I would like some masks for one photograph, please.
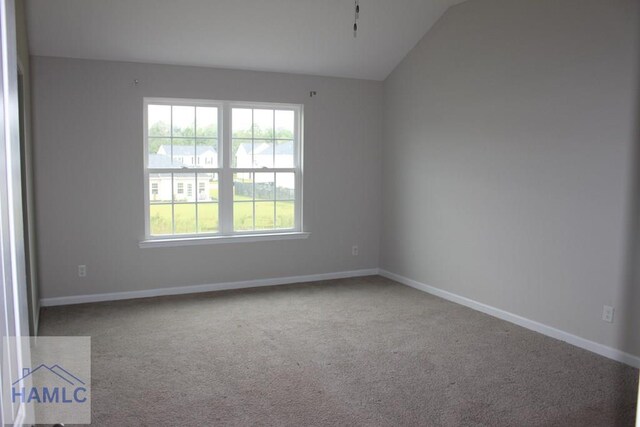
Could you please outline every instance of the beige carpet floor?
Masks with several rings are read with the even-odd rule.
[[[48,308],[41,313],[41,335],[90,335],[92,339],[92,425],[105,426],[601,426],[629,426],[633,424],[639,371],[586,351],[376,276],[368,277],[265,288]]]

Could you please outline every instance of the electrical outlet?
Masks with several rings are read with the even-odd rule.
[[[87,273],[87,270],[86,265],[78,265],[78,276],[81,277],[86,277]]]
[[[602,320],[611,323],[613,323],[614,313],[614,308],[610,306],[605,306],[603,307]]]
[[[358,256],[359,254],[359,247],[356,245],[355,244],[352,248],[352,255],[354,256]]]

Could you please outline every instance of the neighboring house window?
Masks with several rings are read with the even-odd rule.
[[[223,101],[145,99],[145,149],[147,156],[146,181],[152,178],[151,193],[146,200],[147,238],[213,235],[234,235],[302,231],[301,205],[302,201],[302,144],[301,137],[302,109],[300,105],[238,103]],[[229,124],[227,130],[223,133],[221,123]],[[197,198],[193,194],[193,188],[197,187]]]

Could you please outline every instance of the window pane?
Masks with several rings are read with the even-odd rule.
[[[205,203],[203,204],[198,204],[198,232],[205,233],[213,233],[219,231],[219,211],[219,207],[218,203]]]
[[[205,137],[218,138],[218,131],[217,121],[218,117],[218,109],[213,107],[196,107],[196,122],[197,126],[196,135],[198,137]]]
[[[154,204],[150,206],[150,235],[164,235],[173,233],[173,229],[172,204]]]
[[[202,168],[218,168],[218,160],[217,139],[197,139],[196,142],[197,154],[195,167]]]
[[[274,199],[274,173],[255,173],[255,199],[272,200]]]
[[[253,173],[235,173],[234,176],[234,201],[249,201],[253,200]]]
[[[285,173],[276,173],[276,199],[281,200],[295,200],[295,173],[283,172]]]
[[[249,201],[250,202],[245,201],[241,202],[234,202],[234,219],[234,231],[241,231],[252,230],[254,229],[253,218],[253,202]]]
[[[195,174],[174,174],[173,180],[174,194],[174,202],[195,202],[195,191],[196,187],[195,178]]]
[[[232,152],[232,167],[243,168],[253,168],[253,145],[252,140],[248,139],[234,139],[232,145],[233,143]]]
[[[172,111],[173,137],[191,137],[195,136],[195,107],[191,106],[173,106]]]
[[[196,101],[191,105],[147,105],[147,150],[150,235],[165,235],[208,234],[221,232],[221,212],[232,211],[232,218],[225,218],[223,222],[231,221],[233,230],[240,232],[295,229],[296,223],[296,180],[300,157],[296,155],[298,138],[295,106],[279,108],[259,105],[245,108],[225,107],[224,115],[230,114],[230,154],[225,149],[224,167],[231,167],[233,190],[231,200],[221,200],[220,173],[204,171],[210,169],[220,172],[221,163],[222,135],[219,120],[222,110],[220,105],[208,105]],[[168,173],[157,173],[162,169],[173,169]],[[288,172],[277,172],[277,168]],[[251,170],[246,172],[237,169]]]
[[[149,199],[151,203],[166,202],[172,202],[171,179],[171,174],[149,174]]]
[[[294,112],[285,110],[275,110],[275,137],[281,139],[294,139]]]
[[[253,136],[251,127],[252,127],[252,109],[232,108],[232,136],[235,138],[252,138]]]
[[[294,145],[292,140],[287,141],[277,140],[275,147],[275,168],[294,168]]]
[[[148,105],[148,114],[147,118],[148,124],[148,137],[161,136],[170,136],[171,126],[171,106],[165,105]]]
[[[171,160],[171,138],[148,138],[148,168],[169,168],[173,167]]]
[[[196,232],[196,204],[174,204],[175,228],[175,234],[192,234]]]
[[[253,161],[253,167],[260,168],[273,168],[274,144],[272,140],[254,140]]]
[[[288,202],[276,202],[276,228],[281,229],[285,229],[294,228],[295,222],[295,218],[294,201]]]
[[[253,112],[254,138],[273,138],[274,134],[273,132],[274,120],[273,110],[258,109],[254,109]]]
[[[195,140],[191,138],[172,138],[173,144],[172,148],[173,156],[173,163],[174,167],[182,168],[183,167],[188,167],[190,168],[195,166],[196,159],[195,154]]]
[[[197,176],[197,187],[198,191],[197,196],[199,202],[210,202],[219,200],[219,189],[218,174],[210,173],[212,174],[205,174],[199,173]]]
[[[255,204],[255,229],[274,229],[274,214],[275,216],[274,202],[258,202],[258,200]]]

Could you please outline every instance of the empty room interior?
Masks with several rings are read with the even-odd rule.
[[[636,426],[640,356],[640,0],[116,0],[0,0],[1,132],[0,220],[2,361],[1,418],[4,425],[193,426]]]

